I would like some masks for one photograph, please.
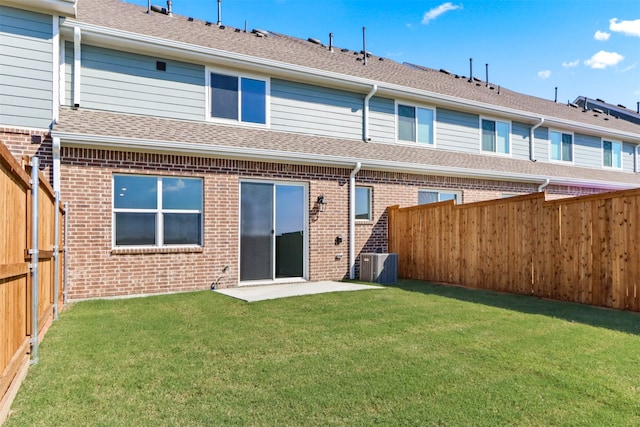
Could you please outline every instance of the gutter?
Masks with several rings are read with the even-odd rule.
[[[349,271],[349,277],[351,280],[355,279],[355,177],[362,167],[361,162],[357,161],[354,168],[351,172],[349,180],[349,264],[350,262]]]
[[[61,18],[60,28],[67,37],[77,28],[82,31],[84,39],[90,42],[98,42],[108,46],[171,56],[182,61],[194,61],[203,65],[211,64],[215,59],[216,65],[245,68],[250,67],[252,72],[265,72],[276,76],[292,78],[302,81],[309,81],[334,87],[348,88],[358,91],[366,90],[376,85],[381,95],[385,94],[391,97],[398,96],[419,101],[438,102],[443,107],[465,108],[470,111],[488,114],[492,113],[507,116],[513,119],[527,121],[540,120],[540,115],[525,111],[513,109],[429,91],[334,72],[226,51],[220,49],[200,46],[193,44],[104,27],[67,18]],[[590,134],[600,133],[610,137],[623,138],[627,141],[640,141],[640,134],[569,121],[558,120],[551,117],[545,117],[547,122],[556,123],[561,127],[577,131],[583,130]]]
[[[371,141],[369,134],[369,104],[370,100],[376,92],[377,92],[378,88],[377,84],[374,84],[370,92],[366,96],[364,100],[363,120],[364,134],[363,139],[366,143]]]
[[[538,160],[535,159],[535,147],[534,149],[535,142],[535,138],[534,134],[536,129],[542,125],[545,121],[545,120],[542,116],[539,123],[530,128],[530,160],[534,162]]]

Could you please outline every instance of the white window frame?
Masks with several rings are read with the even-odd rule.
[[[112,249],[132,249],[155,248],[199,248],[204,246],[204,179],[200,177],[192,177],[161,175],[149,175],[118,173],[114,173],[111,180],[112,192],[111,202],[112,218],[111,229],[112,227]],[[156,178],[157,192],[157,200],[156,208],[152,209],[120,208],[115,208],[115,176],[126,176],[135,177]],[[152,213],[156,215],[156,225],[155,230],[156,244],[152,245],[116,245],[116,213]],[[182,178],[187,179],[200,180],[203,187],[201,205],[200,210],[162,209],[162,178],[178,179]],[[164,213],[180,213],[187,214],[200,213],[200,240],[199,244],[173,244],[165,245],[163,240],[164,238]]]
[[[436,188],[438,189],[428,188],[422,188],[418,189],[417,198],[417,204],[419,204],[419,196],[421,192],[437,193],[438,199],[436,203],[441,202],[441,194],[444,193],[448,194],[452,194],[456,196],[455,201],[454,199],[455,204],[462,204],[462,198],[463,192],[460,190],[455,190]]]
[[[437,111],[435,107],[427,105],[408,102],[396,101],[394,107],[395,129],[394,134],[396,143],[403,144],[407,144],[420,147],[436,147],[436,117]],[[414,141],[402,140],[398,138],[399,124],[399,118],[398,111],[400,105],[410,107],[416,109],[415,119],[416,133],[416,138]],[[418,118],[417,109],[431,110],[433,115],[432,128],[432,139],[431,143],[418,142]]]
[[[227,124],[239,124],[245,126],[264,128],[270,128],[271,123],[270,116],[270,104],[271,78],[255,74],[235,71],[211,67],[205,67],[205,88],[206,96],[205,121]],[[236,77],[238,78],[238,120],[212,117],[211,104],[212,99],[211,90],[211,74],[213,73]],[[241,78],[246,78],[265,82],[265,123],[260,123],[246,122],[241,120],[242,101]]]
[[[555,129],[548,129],[548,153],[549,161],[551,162],[565,164],[575,164],[575,134],[572,132],[568,132]],[[558,133],[562,136],[564,134],[571,135],[572,139],[571,156],[571,161],[560,159],[552,159],[551,133]],[[562,155],[562,146],[561,144],[560,149],[561,157]]]
[[[602,167],[607,169],[622,170],[624,169],[624,156],[623,158],[624,150],[624,145],[622,141],[609,139],[601,138],[602,156]],[[612,143],[612,153],[611,151],[612,159],[612,165],[610,166],[604,164],[604,160],[605,152],[604,145],[605,141]],[[620,147],[620,166],[615,166],[613,160],[613,145],[617,143]]]
[[[372,186],[360,185],[356,185],[355,197],[357,198],[357,190],[362,188],[363,189],[367,189],[369,194],[368,219],[367,217],[366,219],[360,218],[354,218],[356,222],[357,221],[365,222],[369,222],[373,220],[373,188]],[[357,212],[353,214],[357,216]]]
[[[484,116],[480,116],[478,124],[479,128],[479,147],[480,153],[509,157],[512,157],[513,148],[512,143],[512,121],[502,120],[494,117]],[[494,151],[488,151],[483,149],[483,130],[482,125],[483,121],[492,121],[496,124],[495,128],[496,128],[495,132],[496,150]],[[508,152],[506,153],[497,151],[497,141],[498,137],[497,130],[497,123],[503,123],[508,125],[508,139],[507,143],[508,147]]]

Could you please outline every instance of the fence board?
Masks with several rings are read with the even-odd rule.
[[[550,201],[546,201],[543,193],[485,202],[457,205],[450,201],[407,208],[393,207],[389,209],[389,249],[399,254],[399,277],[459,284],[471,287],[523,294],[627,310],[640,311],[640,216],[640,189],[636,189]]]

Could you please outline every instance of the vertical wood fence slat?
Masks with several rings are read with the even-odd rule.
[[[23,168],[1,141],[0,143],[0,402],[6,402],[4,398],[10,388],[15,386],[14,379],[29,361],[32,311],[31,302],[33,297],[32,293],[29,249],[31,249],[32,228],[30,167]],[[39,206],[38,219],[39,237],[38,248],[43,254],[52,253],[54,242],[54,216],[55,202],[53,190],[43,174],[39,173]],[[38,260],[39,271],[38,288],[39,302],[38,309],[38,334],[40,339],[52,317],[54,259],[46,254]],[[60,267],[64,261],[64,256],[59,256],[58,261]],[[62,209],[60,223],[66,220]],[[28,164],[29,160],[25,159],[23,164]]]
[[[389,250],[399,254],[399,277],[411,278],[528,295],[640,312],[640,202],[640,189],[636,189],[550,201],[546,201],[543,193],[455,206],[451,201],[405,208],[389,207]]]

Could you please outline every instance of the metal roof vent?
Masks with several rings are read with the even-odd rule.
[[[604,111],[602,109],[596,108],[594,108],[591,110],[597,113],[604,114]]]
[[[322,42],[318,39],[309,37],[307,40],[312,43],[318,45],[322,46]]]
[[[441,69],[438,71],[444,74],[449,75],[451,74],[448,70],[444,69]]]
[[[252,30],[252,33],[256,34],[257,37],[267,37],[269,36],[269,32],[268,31],[256,28]]]
[[[574,108],[579,108],[579,106],[577,104],[573,103],[568,103],[568,105]]]

